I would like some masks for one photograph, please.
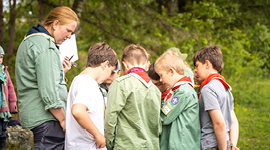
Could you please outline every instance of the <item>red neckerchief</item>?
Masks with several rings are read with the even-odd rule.
[[[162,99],[164,99],[168,94],[171,90],[172,89],[170,89],[166,90],[166,91],[162,93],[161,98]]]
[[[146,71],[142,68],[138,67],[135,67],[131,68],[131,69],[127,71],[125,75],[130,74],[130,73],[137,78],[147,87],[149,87],[151,85],[151,81],[147,74],[146,75]]]
[[[213,73],[215,74],[211,74],[202,82],[201,87],[201,89],[211,81],[212,79],[216,79],[220,81],[224,86],[226,88],[230,90],[231,90],[231,89],[230,85],[225,82],[225,78],[219,74],[217,73]],[[200,101],[201,94],[199,95],[199,99]]]
[[[177,82],[174,86],[171,93],[170,92],[165,101],[166,102],[172,95],[172,93],[182,85],[187,83],[191,86],[192,86],[193,89],[193,84],[190,78],[190,77],[185,76],[183,77],[178,81]]]
[[[190,77],[185,76],[183,77],[178,81],[177,82],[174,86],[172,90],[173,91],[174,91],[180,87],[182,85],[186,83],[187,83],[191,86],[192,86],[193,89],[193,84],[190,78]]]

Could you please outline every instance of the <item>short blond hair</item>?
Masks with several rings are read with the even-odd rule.
[[[156,60],[155,65],[155,71],[160,70],[162,70],[168,73],[170,70],[170,68],[173,68],[178,74],[183,75],[184,75],[184,71],[185,67],[183,60],[181,58],[177,53],[170,50],[169,50],[164,53]]]

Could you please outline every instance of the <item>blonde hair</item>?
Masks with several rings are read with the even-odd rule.
[[[64,6],[60,6],[62,7],[57,7],[54,9],[53,9],[44,23],[44,26],[48,26],[52,25],[52,23],[56,20],[58,20],[60,24],[61,25],[65,25],[70,23],[74,21],[76,21],[78,25],[79,24],[79,20],[77,15],[71,8]]]
[[[162,70],[168,73],[170,70],[170,68],[173,68],[178,74],[183,75],[184,75],[184,71],[185,67],[184,63],[180,56],[176,52],[169,50],[164,53],[156,60],[155,65],[155,71],[160,70]]]

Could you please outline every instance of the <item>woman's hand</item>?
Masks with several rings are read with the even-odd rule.
[[[63,120],[61,120],[59,121],[60,125],[65,133],[66,129],[66,122],[64,118]]]
[[[62,63],[64,70],[65,75],[71,68],[72,62],[68,60],[70,59],[67,57],[66,56],[63,63],[62,61]]]

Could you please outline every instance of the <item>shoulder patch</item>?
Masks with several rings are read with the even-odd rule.
[[[162,113],[163,111],[164,115],[168,115],[169,113],[172,109],[170,105],[168,104],[166,105],[162,108]]]
[[[171,103],[175,105],[178,104],[179,100],[178,97],[174,97],[171,99]]]

